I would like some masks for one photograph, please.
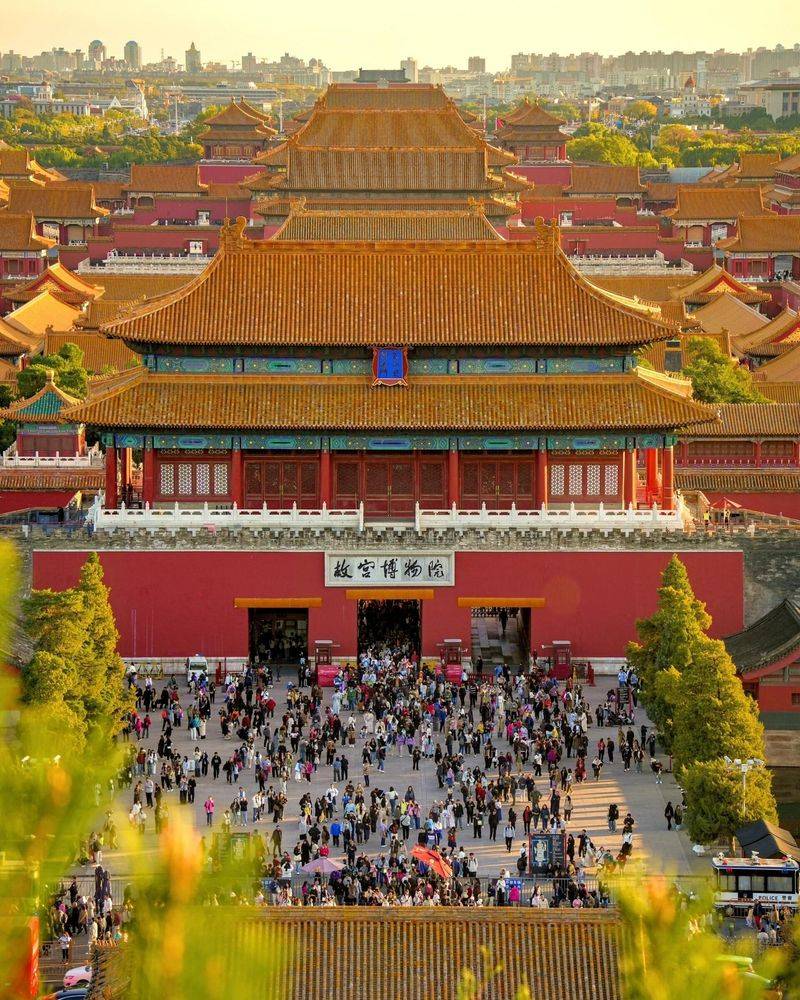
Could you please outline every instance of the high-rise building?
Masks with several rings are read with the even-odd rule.
[[[418,72],[418,65],[416,59],[409,57],[401,61],[401,69],[405,70],[407,81],[413,83],[417,83],[419,79]]]
[[[88,60],[99,65],[106,59],[106,48],[103,42],[97,39],[91,41],[88,48]]]
[[[141,68],[142,64],[142,55],[140,45],[135,41],[132,40],[127,42],[124,48],[124,60],[128,67],[137,70]]]
[[[486,70],[486,61],[484,57],[473,56],[468,58],[468,72],[471,74],[485,74]]]
[[[257,59],[252,52],[249,52],[241,57],[241,69],[243,74],[255,74],[257,71]]]
[[[185,68],[187,73],[197,73],[202,71],[202,67],[201,54],[193,41],[189,48],[185,53]]]

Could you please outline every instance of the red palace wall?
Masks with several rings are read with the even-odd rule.
[[[154,208],[136,207],[134,217],[128,217],[124,224],[149,226],[160,220],[165,220],[197,223],[198,212],[209,212],[210,224],[217,224],[227,218],[236,218],[242,216],[251,219],[251,198],[195,198],[189,199],[156,197]]]
[[[792,704],[792,696],[800,693],[800,685],[770,685],[760,684],[758,690],[758,703],[759,709],[762,713],[777,712],[798,712],[798,707]]]
[[[262,171],[263,167],[252,162],[241,163],[237,162],[200,162],[200,183],[215,183],[238,184],[244,179]]]
[[[332,639],[336,655],[354,655],[356,643],[356,602],[346,598],[345,588],[325,588],[323,552],[188,551],[100,551],[121,636],[120,651],[124,656],[151,657],[185,656],[198,652],[211,656],[247,656],[248,611],[234,608],[234,598],[322,597],[321,607],[309,609],[309,646],[317,639]],[[470,639],[470,609],[457,607],[457,597],[545,597],[546,607],[533,611],[533,646],[539,650],[556,639],[570,639],[577,656],[620,657],[634,634],[635,620],[654,611],[660,575],[671,555],[669,551],[560,551],[500,552],[457,552],[454,587],[434,588],[434,599],[422,602],[423,655],[436,656],[442,638]],[[743,627],[743,554],[734,552],[682,552],[697,596],[707,602],[716,637],[731,634]],[[42,550],[33,553],[33,587],[60,590],[74,585],[87,552]]]
[[[576,227],[601,220],[609,220],[626,227],[639,227],[651,229],[655,226],[653,217],[639,214],[634,206],[617,206],[615,198],[594,199],[568,198],[548,198],[536,199],[534,190],[533,195],[527,195],[521,205],[521,218],[530,226],[536,218],[557,219],[565,212],[572,214],[572,225]]]

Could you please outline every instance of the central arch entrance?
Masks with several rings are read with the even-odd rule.
[[[405,599],[358,599],[357,604],[357,642],[358,654],[368,653],[380,657],[388,650],[393,655],[404,655],[409,656],[415,653],[419,656],[421,647],[422,601]]]

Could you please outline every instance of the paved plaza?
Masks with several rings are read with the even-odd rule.
[[[670,773],[664,773],[662,785],[657,785],[645,757],[643,773],[625,772],[618,752],[612,764],[606,759],[599,782],[593,779],[590,765],[600,736],[617,738],[617,727],[597,728],[592,714],[589,731],[588,778],[584,783],[572,785],[573,813],[568,829],[577,838],[584,828],[596,846],[608,848],[616,855],[621,845],[621,820],[629,810],[635,819],[633,861],[651,871],[690,875],[708,873],[708,860],[695,857],[685,831],[667,831],[664,811],[667,801],[680,802],[680,793]],[[424,816],[433,804],[445,797],[446,789],[439,789],[433,761],[422,759],[419,771],[412,771],[412,760],[405,750],[400,756],[393,747],[387,755],[385,773],[372,768],[371,787],[394,788],[402,795],[411,784]],[[475,840],[471,824],[458,831],[458,844],[477,855],[480,876],[496,876],[504,865],[512,870],[525,840],[521,816],[526,800],[518,792],[516,836],[509,854],[502,837],[508,808],[506,804],[496,841],[490,841],[488,826],[484,825],[482,838]],[[206,777],[199,775],[194,804],[180,805],[177,789],[163,793],[172,816],[179,810],[192,811],[198,829],[208,835],[203,804],[210,793],[217,804],[213,830],[220,830],[222,813],[234,798],[236,787],[226,781],[224,770],[215,781],[210,772]],[[281,824],[283,849],[291,852],[298,836],[299,798],[309,791],[313,798],[323,795],[333,779],[333,768],[322,764],[309,782],[290,779],[287,784],[288,799]],[[211,756],[217,751],[225,763],[237,745],[235,739],[225,740],[221,735],[217,713],[221,699],[218,691],[204,741],[192,742],[185,726],[173,729],[173,744],[183,754],[191,756],[198,745]],[[337,747],[337,755],[344,751],[349,761],[349,778],[355,784],[362,780],[360,739],[354,747]],[[613,679],[598,677],[596,686],[584,689],[592,706],[603,700]],[[285,707],[289,678],[286,671],[282,681],[273,686],[272,693],[278,703],[272,728]],[[150,736],[138,745],[155,750],[160,733],[160,713],[153,710]],[[123,852],[112,852],[106,859],[112,871],[123,875],[130,869]],[[618,803],[620,816],[616,834],[608,831],[607,812],[610,802]],[[378,833],[358,849],[372,856],[389,851],[381,847]],[[239,775],[250,801],[257,786],[251,770]],[[258,829],[269,836],[274,828],[270,815],[253,825],[251,814],[248,830]],[[145,850],[154,849],[152,810],[148,813]],[[180,702],[185,710],[192,702],[184,680],[180,679]],[[127,814],[131,804],[131,791],[126,790],[120,798],[119,806]],[[544,797],[550,796],[544,776],[536,782]],[[636,733],[645,718],[640,708],[634,729]],[[509,747],[505,740],[494,738],[500,752]],[[343,857],[343,849],[331,847],[331,857]],[[483,764],[482,756],[468,758],[470,765]],[[332,689],[324,692],[324,704],[331,704]],[[355,712],[357,732],[361,728],[362,714]],[[340,793],[347,782],[339,782]],[[461,795],[456,784],[453,795]],[[163,681],[156,684],[159,695]]]

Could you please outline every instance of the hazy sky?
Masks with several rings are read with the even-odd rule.
[[[469,0],[299,0],[145,0],[111,3],[106,0],[5,0],[0,17],[0,49],[32,54],[57,46],[85,51],[93,37],[103,40],[110,55],[121,56],[124,43],[133,38],[142,45],[145,62],[158,60],[162,49],[182,61],[184,51],[194,39],[205,61],[238,59],[249,50],[260,58],[276,59],[285,51],[304,58],[319,57],[334,69],[393,66],[410,54],[421,64],[465,66],[468,55],[485,56],[489,70],[506,68],[514,51],[559,52],[601,51],[604,55],[644,49],[685,50],[725,48],[732,51],[800,42],[800,2],[791,0],[683,0],[566,0],[529,0],[525,3]]]

